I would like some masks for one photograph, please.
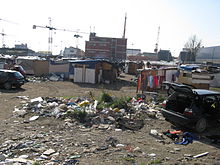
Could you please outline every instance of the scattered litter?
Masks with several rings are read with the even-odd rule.
[[[121,129],[115,129],[116,132],[121,132],[123,130]]]
[[[156,157],[156,154],[154,153],[150,153],[152,154],[148,154],[148,156],[152,157]]]
[[[150,133],[149,134],[155,138],[159,139],[160,140],[164,140],[164,139],[163,135],[156,130],[154,129],[150,130]]]
[[[191,133],[187,132],[184,132],[183,135],[182,141],[180,142],[175,142],[175,144],[188,145],[186,144],[193,143],[193,140],[197,139],[195,135]]]
[[[25,100],[29,100],[29,97],[27,96],[17,96],[15,97],[21,99]]]
[[[30,118],[29,117],[29,121],[33,121],[38,119],[40,117],[38,116],[34,116]]]
[[[20,155],[19,158],[26,159],[30,156],[27,155]]]
[[[49,156],[55,153],[55,150],[51,149],[50,149],[46,151],[42,154],[48,156]]]
[[[81,158],[81,155],[73,155],[68,158],[70,159],[74,159]]]
[[[27,111],[24,109],[15,108],[13,112],[16,116],[18,116],[22,117],[27,114]]]
[[[124,147],[126,145],[122,144],[116,144],[116,147]]]
[[[197,158],[205,156],[209,154],[209,152],[206,152],[193,156],[193,158]]]
[[[42,97],[36,97],[38,98],[31,99],[30,102],[33,103],[38,102],[38,103],[43,101]]]

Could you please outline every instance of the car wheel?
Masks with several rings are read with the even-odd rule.
[[[205,130],[207,127],[207,120],[205,118],[201,118],[196,122],[195,129],[196,131],[200,133],[204,131],[205,131]]]
[[[4,84],[4,88],[7,90],[10,90],[12,87],[11,83],[7,82]]]
[[[21,87],[21,85],[16,85],[15,87],[18,89],[22,88]]]

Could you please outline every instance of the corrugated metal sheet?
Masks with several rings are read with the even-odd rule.
[[[83,68],[74,68],[74,82],[83,82],[84,80],[83,79],[84,75],[83,72]]]

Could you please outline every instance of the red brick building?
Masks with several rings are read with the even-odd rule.
[[[96,33],[90,33],[90,36],[89,41],[86,41],[85,50],[85,56],[89,58],[100,59],[107,59],[113,61],[121,61],[126,60],[127,38],[116,38],[100,37],[96,36]]]

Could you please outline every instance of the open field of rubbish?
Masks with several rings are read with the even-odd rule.
[[[0,120],[1,125],[0,130],[0,164],[32,165],[72,165],[76,164],[89,165],[95,165],[99,164],[108,165],[114,165],[124,164],[131,165],[164,164],[220,164],[220,143],[217,129],[198,134],[190,130],[184,130],[175,127],[165,120],[160,111],[162,102],[166,97],[165,92],[161,92],[156,100],[152,95],[136,94],[136,85],[131,80],[133,76],[123,75],[118,81],[113,84],[96,85],[88,84],[79,84],[66,81],[47,81],[33,78],[19,89],[6,90],[2,89],[0,91],[1,98],[0,103],[1,107]]]

